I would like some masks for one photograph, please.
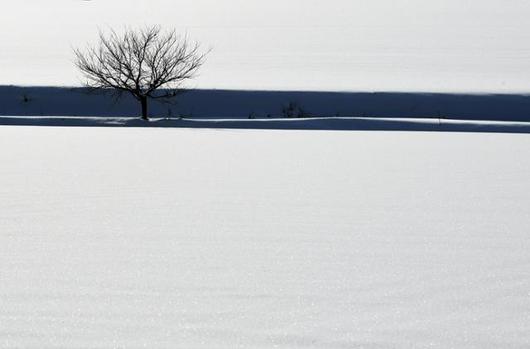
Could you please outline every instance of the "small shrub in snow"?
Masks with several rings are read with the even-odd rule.
[[[310,114],[303,109],[298,103],[292,101],[287,104],[287,105],[282,107],[282,116],[285,118],[303,118],[310,117]]]

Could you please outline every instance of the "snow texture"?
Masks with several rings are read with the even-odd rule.
[[[4,126],[0,128],[0,334],[1,348],[356,348],[526,348],[530,346],[530,189],[530,139],[528,135],[382,132],[324,132],[175,129],[14,127]]]

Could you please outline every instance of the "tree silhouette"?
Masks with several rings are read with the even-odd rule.
[[[178,35],[175,30],[163,31],[158,25],[138,30],[126,29],[121,35],[112,29],[108,35],[100,32],[99,37],[99,44],[95,46],[88,46],[85,50],[75,49],[75,63],[86,79],[86,86],[95,89],[112,89],[120,97],[124,92],[129,93],[140,103],[142,119],[148,120],[148,99],[168,99],[176,96],[182,89],[182,83],[195,77],[198,70],[204,63],[206,53],[202,53],[198,43],[189,41],[187,37]]]

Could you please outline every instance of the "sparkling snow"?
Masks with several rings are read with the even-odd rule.
[[[529,135],[372,132],[270,131],[0,127],[0,348],[402,348],[525,348],[530,346],[530,141]]]

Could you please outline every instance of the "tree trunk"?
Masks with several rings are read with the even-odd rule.
[[[144,120],[148,120],[148,111],[147,102],[147,98],[146,96],[142,96],[141,98],[140,96],[140,100],[142,111],[142,119]]]

